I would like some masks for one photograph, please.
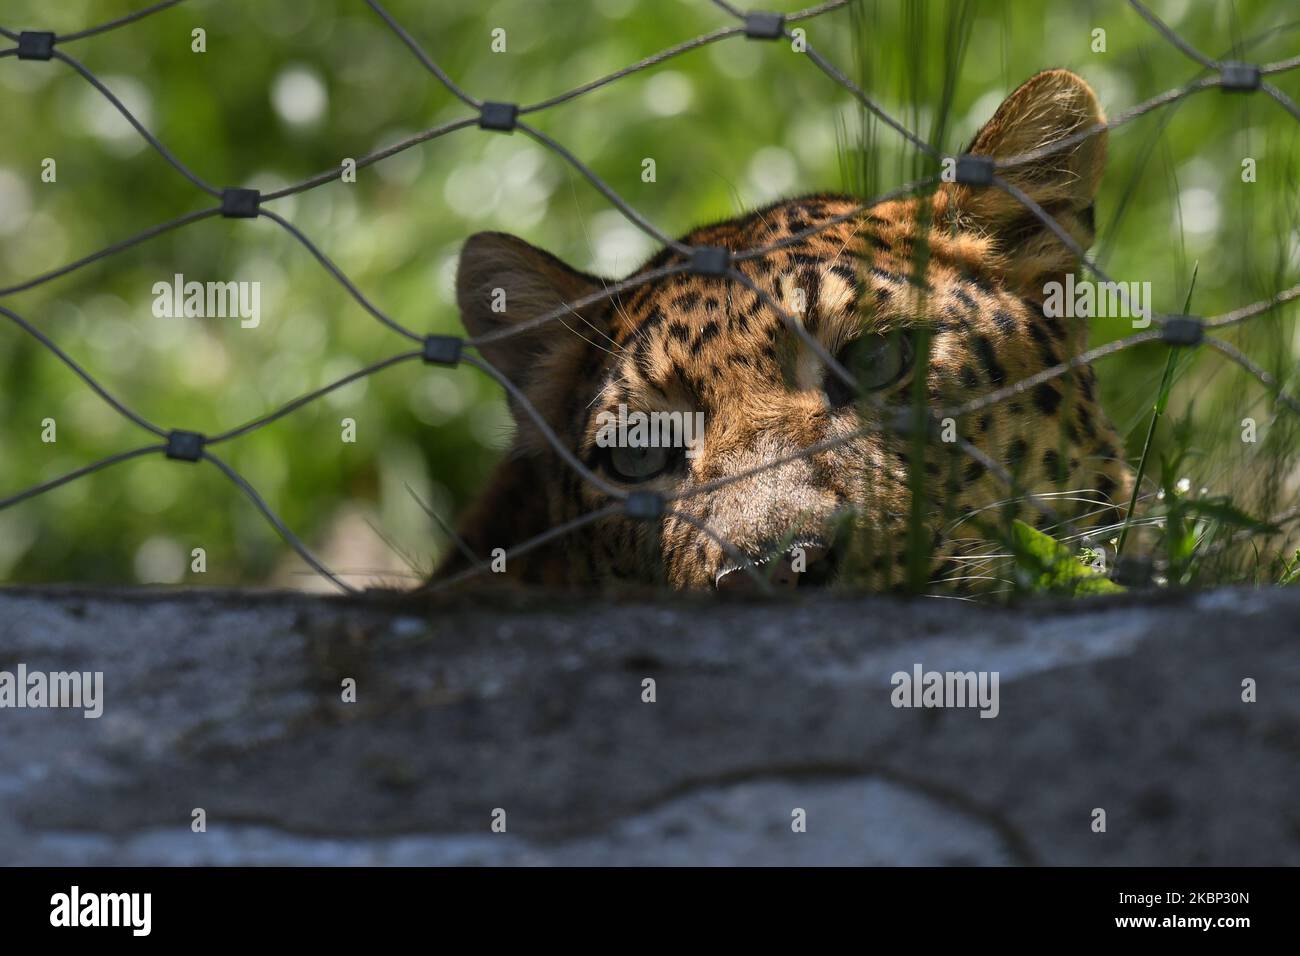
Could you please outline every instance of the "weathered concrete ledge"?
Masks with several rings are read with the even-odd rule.
[[[99,720],[68,710],[0,709],[0,862],[10,864],[438,863],[671,864],[1300,864],[1300,589],[1133,597],[1000,611],[956,602],[824,597],[785,603],[511,600],[496,596],[445,603],[234,592],[112,592],[0,589],[0,671],[103,671],[105,708]],[[895,709],[890,676],[920,663],[926,670],[999,672],[999,715],[983,720],[976,709]],[[1258,703],[1242,702],[1244,678],[1258,681]],[[207,832],[191,832],[192,809],[206,810]],[[344,678],[357,681],[356,703],[340,699]],[[1106,810],[1106,833],[1092,832],[1093,808]],[[791,832],[794,809],[806,811],[806,833]],[[490,830],[496,808],[506,810],[506,833]],[[655,702],[642,702],[644,678],[655,680]]]

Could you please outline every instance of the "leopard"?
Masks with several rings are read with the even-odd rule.
[[[1133,483],[1122,440],[1101,406],[1095,370],[1085,362],[1018,389],[1035,374],[1073,360],[1088,346],[1087,320],[1058,317],[1044,307],[1047,285],[1075,271],[1096,236],[1096,201],[1107,153],[1105,117],[1096,94],[1082,76],[1059,68],[1034,75],[1007,96],[963,152],[996,170],[1001,182],[989,186],[960,176],[938,176],[930,188],[868,204],[851,195],[821,192],[778,201],[735,218],[695,229],[620,280],[591,275],[507,232],[481,232],[464,242],[456,275],[457,306],[483,364],[507,383],[515,431],[509,449],[457,525],[457,541],[431,580],[462,578],[497,554],[509,581],[552,589],[648,585],[690,591],[854,584],[892,590],[915,578],[919,540],[925,580],[963,582],[961,558],[987,546],[1012,517],[1042,528],[1103,528],[1123,518]],[[602,422],[618,411],[704,413],[704,432],[692,448],[602,442]],[[945,422],[911,416],[908,409],[958,407],[1000,390],[1004,398]],[[692,268],[692,249],[726,250],[729,273]],[[622,506],[624,497],[652,507],[646,515]]]

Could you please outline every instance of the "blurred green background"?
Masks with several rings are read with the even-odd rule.
[[[1,302],[33,322],[130,406],[159,424],[211,433],[235,426],[410,344],[368,316],[302,247],[272,222],[212,219],[193,224]],[[467,113],[361,0],[196,0],[64,49],[92,69],[180,159],[213,184],[274,189]],[[531,117],[669,234],[784,195],[827,189],[886,189],[917,174],[916,155],[889,129],[865,130],[860,105],[787,45],[729,38]],[[450,520],[481,484],[510,437],[500,390],[473,369],[432,369],[411,362],[352,385],[218,450],[321,557],[356,584],[412,584],[447,543],[420,500]],[[583,268],[615,276],[632,270],[656,248],[566,163],[526,137],[465,129],[415,147],[340,181],[267,205],[306,232],[377,305],[417,332],[460,332],[452,285],[458,249],[467,235],[486,228],[514,232]],[[1098,205],[1099,259],[1118,279],[1151,281],[1157,310],[1179,311],[1195,261],[1201,262],[1192,311],[1210,315],[1271,295],[1300,276],[1300,124],[1270,98],[1208,91],[1144,117],[1111,134],[1111,163]],[[811,42],[909,127],[955,152],[1018,83],[1042,68],[1070,66],[1091,81],[1111,115],[1197,76],[1199,69],[1121,2],[927,4],[865,1],[802,24]],[[325,588],[239,491],[214,468],[155,457],[125,463],[0,512],[0,581],[275,583]],[[17,283],[212,201],[166,164],[83,79],[62,64],[0,60],[0,287]],[[541,100],[732,21],[707,0],[506,0],[466,3],[389,0],[387,8],[462,87],[485,100]],[[6,321],[0,324],[0,497],[148,440],[31,338]],[[1182,368],[1171,411],[1195,426],[1188,476],[1195,485],[1250,492],[1261,514],[1294,502],[1296,431],[1256,382],[1204,349]],[[1152,2],[1159,16],[1207,53],[1267,62],[1300,53],[1300,15],[1292,1],[1226,3]],[[262,322],[253,330],[232,319],[154,318],[152,285],[178,273],[193,281],[260,281]],[[1098,368],[1105,403],[1137,452],[1165,353],[1152,346],[1109,359]],[[140,7],[141,2],[0,0],[0,26],[73,31]],[[1298,327],[1293,305],[1233,331],[1229,338],[1294,388]],[[1097,343],[1132,331],[1114,320],[1092,329]],[[1242,444],[1239,421],[1258,418],[1260,443]],[[1300,100],[1300,69],[1273,79]],[[190,551],[206,550],[207,573],[190,573]],[[357,421],[356,443],[340,441],[342,418]],[[206,30],[207,53],[191,52],[192,29]],[[44,418],[56,419],[58,442],[41,442]],[[57,161],[57,182],[40,181],[43,159]],[[1256,159],[1257,183],[1240,180],[1245,157]],[[656,159],[657,182],[641,182],[645,157]],[[505,29],[506,52],[491,51],[493,29]],[[1106,52],[1093,52],[1095,29],[1105,30]],[[791,12],[803,4],[770,0],[766,7]]]

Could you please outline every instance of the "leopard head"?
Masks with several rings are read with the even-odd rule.
[[[518,427],[513,449],[460,531],[480,557],[611,506],[608,487],[655,492],[669,503],[659,520],[640,520],[614,510],[513,561],[512,575],[545,583],[659,582],[683,589],[751,585],[757,572],[785,585],[833,579],[851,563],[875,585],[896,583],[908,558],[908,528],[924,527],[933,570],[954,551],[955,529],[1010,493],[983,462],[960,451],[959,444],[882,426],[923,396],[931,406],[949,406],[1015,383],[1082,350],[1088,333],[1082,322],[1044,316],[1044,286],[1078,268],[1077,255],[1021,201],[1002,189],[945,181],[929,192],[866,207],[851,197],[821,194],[787,200],[687,234],[684,244],[728,249],[741,279],[692,271],[657,272],[689,261],[668,247],[631,276],[651,279],[605,297],[612,280],[585,274],[514,236],[485,232],[469,238],[459,262],[458,295],[462,316],[484,360],[518,388],[511,402]],[[1115,432],[1098,406],[1092,370],[1085,365],[951,424],[956,434],[1011,473],[1023,490],[1090,488],[1101,505],[1085,521],[1121,502],[1129,480]],[[998,172],[1005,181],[1044,211],[1081,248],[1092,242],[1094,203],[1107,145],[1098,100],[1081,77],[1058,70],[1037,74],[1010,95],[976,136],[967,152],[1001,161],[1070,140],[1069,144]],[[608,429],[612,422],[636,420],[681,421],[679,448]],[[861,394],[827,368],[826,354],[855,376]],[[574,459],[599,476],[605,490],[578,474]],[[466,559],[453,555],[440,573],[463,568]],[[703,434],[685,435],[687,424],[702,421]],[[920,525],[911,513],[921,490]]]

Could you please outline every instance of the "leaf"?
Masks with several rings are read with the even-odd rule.
[[[1013,540],[1019,565],[1034,577],[1035,589],[1051,592],[1065,592],[1071,594],[1090,594],[1121,593],[1126,589],[1079,561],[1067,546],[1019,520],[1012,520]]]
[[[1259,532],[1274,532],[1281,530],[1274,524],[1254,518],[1222,498],[1183,500],[1180,507],[1186,512],[1201,517],[1213,519],[1222,523]]]
[[[1278,581],[1278,585],[1287,585],[1300,583],[1300,549],[1298,549],[1292,559],[1283,562],[1283,569]]]

